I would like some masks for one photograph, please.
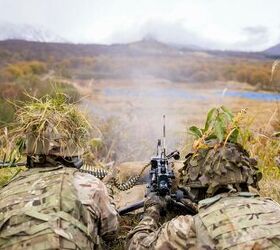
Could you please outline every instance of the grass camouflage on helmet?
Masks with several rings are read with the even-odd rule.
[[[66,94],[58,93],[53,96],[47,95],[39,99],[29,96],[30,100],[19,105],[16,105],[17,110],[15,123],[9,134],[10,144],[17,145],[17,149],[20,153],[28,155],[53,155],[65,157],[68,156],[77,156],[83,153],[82,149],[87,141],[91,126],[84,113],[79,110],[75,104],[70,103]]]

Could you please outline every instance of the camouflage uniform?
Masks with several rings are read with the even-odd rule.
[[[99,236],[107,238],[112,236],[116,233],[118,226],[117,214],[114,206],[111,202],[104,184],[99,180],[93,176],[80,172],[74,168],[66,168],[61,165],[55,166],[50,165],[40,168],[33,168],[19,174],[7,185],[0,192],[0,249],[96,249],[100,244]]]
[[[236,194],[225,194],[219,195],[203,200],[199,204],[199,213],[193,217],[191,216],[180,216],[175,218],[160,226],[159,223],[159,210],[154,207],[149,208],[149,213],[145,215],[141,222],[128,234],[128,249],[280,249],[280,205],[268,199],[254,197],[254,195],[249,193],[238,193]]]
[[[187,159],[181,172],[181,185],[186,187],[198,189],[203,188],[206,198],[199,199],[198,206],[198,213],[194,216],[179,216],[167,222],[161,226],[159,222],[160,217],[159,206],[154,204],[146,208],[144,216],[142,220],[129,234],[127,238],[129,249],[246,249],[280,249],[280,205],[273,201],[267,198],[261,198],[256,195],[242,190],[249,185],[256,187],[259,179],[255,166],[257,162],[248,157],[248,153],[237,144],[228,143],[224,146],[220,147],[216,147],[214,141],[209,141],[208,147],[186,157]],[[220,187],[230,191],[216,194]]]
[[[116,209],[109,196],[105,186],[100,180],[91,175],[79,172],[78,168],[82,167],[82,161],[80,157],[83,153],[83,146],[86,142],[90,126],[84,115],[67,102],[64,94],[58,94],[55,99],[48,100],[52,97],[46,96],[39,100],[35,98],[23,105],[22,111],[18,113],[17,120],[22,125],[25,120],[29,125],[23,126],[23,130],[17,129],[13,132],[24,142],[23,152],[26,156],[28,170],[18,174],[4,187],[0,191],[0,249],[26,249],[30,250],[61,249],[96,249],[101,247],[100,236],[108,240],[115,235],[118,227],[118,217]],[[69,126],[75,126],[71,130]]]

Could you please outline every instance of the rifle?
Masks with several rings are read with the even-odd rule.
[[[172,185],[175,178],[174,172],[170,166],[169,161],[172,158],[178,161],[180,157],[180,153],[176,150],[166,156],[166,145],[165,122],[165,114],[163,117],[163,138],[158,140],[157,147],[156,156],[151,158],[150,164],[149,179],[147,186],[147,191],[145,196],[152,192],[162,197],[170,197],[171,199],[170,201],[175,205],[181,210],[187,210],[187,214],[192,214],[196,213],[191,208],[187,207],[179,202],[184,198],[190,198],[188,194],[178,189],[174,192],[172,192]],[[144,199],[129,206],[122,208],[118,210],[119,215],[123,215],[134,210],[144,207]]]
[[[18,163],[14,162],[13,163],[9,162],[2,162],[1,160],[0,165],[0,169],[2,168],[13,167],[17,167],[26,166],[26,162],[16,162]]]

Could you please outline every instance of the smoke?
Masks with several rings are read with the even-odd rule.
[[[186,131],[185,124],[183,120],[181,100],[182,91],[179,89],[174,89],[173,83],[168,81],[145,76],[145,71],[139,78],[140,70],[133,78],[130,74],[128,79],[119,81],[107,81],[105,86],[101,86],[102,89],[99,100],[92,104],[95,108],[90,110],[94,115],[100,117],[103,121],[103,125],[110,120],[110,128],[107,127],[104,134],[106,142],[109,146],[113,143],[113,149],[116,153],[118,162],[131,161],[139,160],[140,161],[149,161],[152,156],[156,153],[157,140],[162,138],[163,122],[163,115],[166,115],[166,135],[167,153],[180,148],[185,143]],[[86,106],[90,107],[89,102]]]

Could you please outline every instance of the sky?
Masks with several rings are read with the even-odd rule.
[[[26,24],[48,30],[70,42],[79,43],[100,43],[105,44],[133,42],[147,37],[168,43],[183,45],[191,45],[204,48],[230,50],[259,51],[280,43],[280,0],[275,0],[0,0],[0,24],[12,23],[18,25]]]

